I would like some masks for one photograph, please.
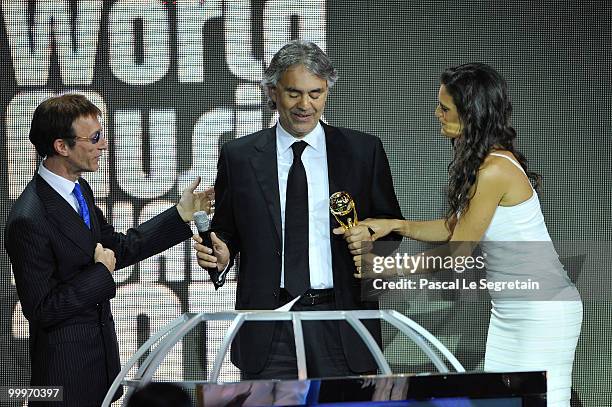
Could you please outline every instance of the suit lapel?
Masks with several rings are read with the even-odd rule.
[[[276,151],[276,126],[264,130],[255,146],[255,155],[249,159],[267,204],[268,210],[275,228],[277,240],[276,239],[277,246],[280,250],[281,244],[281,220],[277,162]]]
[[[58,231],[64,235],[90,256],[95,248],[95,242],[92,234],[76,211],[45,181],[38,175],[35,176],[37,193],[45,206],[50,220],[56,226]]]
[[[349,180],[351,164],[350,158],[348,153],[352,147],[342,132],[338,128],[322,123],[325,133],[327,155],[329,190],[330,197],[334,193],[340,191],[347,191],[349,186]],[[334,217],[330,215],[330,225],[333,229],[338,226]],[[336,236],[332,234],[332,238]]]

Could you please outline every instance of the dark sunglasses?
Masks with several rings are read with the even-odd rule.
[[[96,144],[101,140],[105,139],[107,137],[100,131],[96,131],[92,137],[74,136],[74,138],[88,140],[93,144]]]

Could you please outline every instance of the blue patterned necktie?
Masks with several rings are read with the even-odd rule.
[[[73,192],[78,202],[79,206],[79,214],[87,226],[87,227],[91,229],[89,211],[86,202],[82,193],[80,185],[76,182]]]

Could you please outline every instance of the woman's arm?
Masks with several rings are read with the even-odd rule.
[[[409,221],[390,219],[368,219],[360,222],[358,226],[345,231],[342,227],[333,231],[337,234],[343,234],[349,245],[349,249],[354,257],[355,265],[359,267],[363,260],[362,256],[371,251],[371,245],[361,245],[364,241],[375,240],[392,232],[420,241],[440,242],[444,241],[457,242],[465,242],[465,244],[458,244],[446,245],[423,254],[425,256],[443,253],[452,256],[470,256],[475,245],[481,240],[493,217],[497,207],[506,193],[515,185],[523,181],[523,174],[504,168],[502,163],[492,161],[484,165],[478,173],[476,182],[471,191],[472,197],[468,208],[463,212],[459,218],[452,218],[447,228],[446,221],[442,219],[427,221]],[[430,271],[423,269],[411,271],[419,273]],[[374,256],[370,254],[365,258]]]
[[[451,231],[447,226],[446,219],[436,219],[438,220],[420,221],[412,221],[410,220],[404,221],[397,225],[399,229],[397,232],[405,236],[414,240],[429,242],[441,242],[448,241],[451,236]],[[450,223],[451,230],[456,220],[454,217]]]
[[[476,183],[470,192],[472,196],[469,206],[459,218],[454,217],[447,223],[445,219],[421,221],[386,219],[366,219],[358,224],[365,228],[369,228],[373,231],[372,240],[376,240],[390,233],[394,232],[415,240],[429,242],[460,241],[472,241],[477,242],[481,240],[492,219],[496,209],[511,184],[520,180],[513,179],[517,176],[503,170],[499,164],[489,163],[478,172]],[[355,229],[352,233],[361,235],[362,231]]]
[[[499,164],[491,162],[481,168],[477,175],[476,183],[470,192],[472,196],[470,200],[468,208],[464,211],[458,219],[453,231],[450,242],[479,242],[483,236],[490,224],[497,208],[503,197],[516,180],[515,174],[506,172]]]
[[[373,241],[377,240],[391,233],[396,233],[405,237],[415,240],[430,242],[444,242],[449,240],[451,236],[451,232],[447,226],[445,219],[432,220],[426,221],[415,221],[396,219],[377,219],[369,218],[363,221],[360,221],[358,225],[347,230],[341,227],[334,229],[334,234],[343,234],[349,244],[359,242],[372,240]],[[452,229],[457,219],[453,218],[449,223],[450,228]],[[353,249],[353,247],[348,248]]]

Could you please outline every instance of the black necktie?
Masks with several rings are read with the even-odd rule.
[[[305,169],[301,159],[301,155],[308,144],[302,140],[294,143],[291,147],[294,155],[293,162],[290,168],[287,181],[285,216],[284,269],[284,286],[291,295],[295,297],[304,293],[310,288],[309,267],[309,258],[308,251],[309,247],[308,192],[307,179]]]

